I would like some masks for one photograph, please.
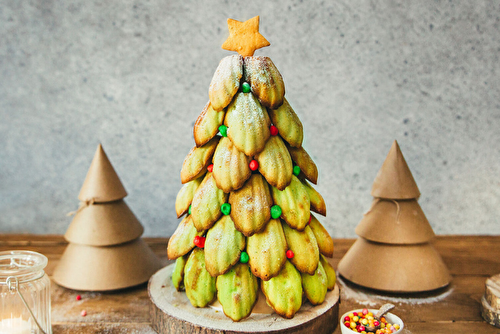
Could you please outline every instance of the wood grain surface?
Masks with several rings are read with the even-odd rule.
[[[393,311],[405,322],[405,333],[471,333],[500,334],[500,330],[484,322],[480,313],[481,299],[485,291],[485,282],[488,277],[500,273],[500,236],[440,236],[435,239],[434,244],[452,274],[453,279],[449,287],[432,293],[403,295],[383,295],[375,291],[355,286],[340,278],[338,282],[341,292],[340,315],[355,308],[377,308],[385,302],[391,302],[397,306]],[[54,334],[67,333],[155,333],[150,326],[149,314],[150,304],[146,284],[123,290],[105,293],[79,292],[66,289],[52,284],[52,321]],[[50,258],[46,273],[51,274],[67,244],[62,236],[41,235],[0,235],[0,251],[11,250],[30,250],[39,252]],[[355,239],[334,239],[335,251],[331,263],[336,268],[339,261],[352,244]],[[166,260],[167,238],[144,238],[153,250],[161,257],[165,265],[173,262]],[[81,317],[81,310],[87,310],[87,316]],[[386,263],[388,270],[397,270]],[[82,299],[77,302],[76,295],[81,295]],[[340,333],[340,327],[336,328],[335,334]]]

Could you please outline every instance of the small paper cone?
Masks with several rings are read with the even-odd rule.
[[[100,143],[99,144],[78,197],[81,202],[93,201],[100,203],[121,199],[127,196],[127,193],[118,176],[105,153]]]
[[[143,227],[136,217],[123,200],[113,202],[100,204],[91,204],[83,208],[76,214],[67,231],[65,237],[68,242],[93,246],[106,246],[115,245],[131,241],[140,237],[144,231]]]
[[[381,200],[376,200],[369,212],[366,213],[358,225],[355,230],[356,234],[368,240],[381,243],[400,244],[415,244],[429,242],[435,235],[417,200],[412,200],[395,201]]]
[[[66,249],[54,271],[52,278],[58,284],[69,289],[87,291],[104,291],[121,289],[141,284],[149,280],[150,276],[162,267],[161,261],[141,238],[130,242],[116,246],[98,247],[74,244],[69,244]]]
[[[428,243],[413,245],[390,245],[371,242],[359,237],[338,264],[338,272],[349,281],[365,287],[384,291],[401,293],[431,291],[448,285],[451,280],[449,272],[437,251]]]
[[[397,141],[394,141],[392,146],[385,160],[374,181],[371,193],[373,197],[389,199],[415,199],[419,197],[420,193],[416,183],[398,145]]]

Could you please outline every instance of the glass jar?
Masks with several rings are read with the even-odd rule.
[[[44,271],[48,261],[44,255],[30,251],[6,251],[0,253],[0,334],[52,334],[51,324],[50,301],[50,280]]]

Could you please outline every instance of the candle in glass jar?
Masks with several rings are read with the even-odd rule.
[[[29,322],[24,320],[21,319],[23,318],[15,318],[11,319],[6,319],[0,320],[0,334],[31,334],[31,326]]]

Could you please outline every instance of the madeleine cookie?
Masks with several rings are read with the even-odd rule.
[[[241,188],[247,179],[251,176],[252,172],[249,167],[249,158],[244,153],[239,151],[233,144],[229,138],[223,137],[220,141],[214,154],[213,161],[213,176],[218,187],[226,193],[228,193],[234,190]]]
[[[263,231],[253,235],[247,239],[247,252],[249,256],[249,261],[248,263],[254,275],[264,280],[268,280],[278,274],[286,261],[286,251],[288,248],[281,224],[277,219],[271,219]]]
[[[235,97],[229,106],[228,106],[224,123],[227,127],[227,137],[231,140],[238,150],[244,153],[248,156],[252,156],[263,150],[267,140],[270,136],[270,120],[267,111],[251,93],[246,93],[240,92]]]
[[[272,136],[265,145],[264,150],[255,156],[255,158],[259,165],[258,170],[266,179],[269,184],[281,190],[285,189],[290,184],[292,176],[293,167],[290,155],[285,145],[279,136]]]
[[[318,172],[317,167],[314,162],[305,150],[301,147],[299,148],[288,146],[288,149],[291,157],[295,164],[299,166],[301,171],[307,179],[313,183],[313,184],[317,184]]]
[[[170,260],[174,260],[186,254],[195,247],[194,240],[195,236],[203,236],[204,231],[198,232],[194,226],[192,221],[191,216],[186,216],[179,224],[176,230],[169,240],[167,248],[167,255]]]
[[[239,261],[241,252],[245,247],[245,238],[242,233],[236,230],[233,222],[230,217],[225,215],[215,223],[215,225],[207,232],[204,250],[205,250],[205,258],[206,268],[211,276],[215,277],[225,273],[234,265]]]
[[[275,109],[282,105],[285,93],[285,86],[281,75],[272,61],[269,57],[258,56],[244,58],[244,80],[250,84],[252,93],[256,95],[260,102],[265,106],[271,109]]]
[[[299,272],[289,261],[285,261],[284,267],[278,275],[270,280],[261,282],[262,291],[266,297],[267,303],[272,307],[275,312],[281,316],[289,319],[293,318],[295,314],[300,308],[302,304],[302,280]]]
[[[310,200],[310,204],[311,210],[324,216],[326,216],[326,205],[324,200],[320,193],[315,190],[305,179],[302,179],[301,181],[305,188],[309,196]]]
[[[219,141],[220,137],[217,136],[213,138],[208,142],[204,145],[200,147],[193,147],[189,153],[184,160],[181,172],[181,182],[184,184],[197,178],[202,176],[206,171],[206,167],[210,164],[211,160]]]
[[[201,177],[194,180],[185,183],[179,191],[176,198],[175,207],[177,215],[177,218],[179,218],[183,215],[188,212],[190,206],[195,193],[202,181],[204,177]]]
[[[327,231],[317,219],[311,214],[311,221],[309,225],[316,239],[319,249],[320,253],[328,257],[332,257],[333,255],[334,247],[333,240]]]
[[[217,297],[223,308],[224,314],[229,317],[234,321],[239,321],[247,317],[251,314],[253,308],[257,301],[259,287],[257,278],[252,273],[248,265],[240,263],[233,267],[226,273],[217,277],[216,285],[217,289]]]
[[[213,109],[209,101],[205,106],[201,113],[198,117],[196,121],[193,129],[194,139],[197,147],[200,147],[207,143],[211,139],[216,136],[219,130],[219,126],[223,124],[225,113],[216,111]]]
[[[323,255],[320,255],[320,262],[322,265],[324,269],[327,276],[328,281],[327,284],[327,288],[329,291],[334,289],[336,282],[336,273],[334,268],[333,267],[327,260]]]
[[[271,218],[270,209],[272,205],[272,200],[268,184],[260,174],[253,174],[243,187],[233,192],[229,196],[229,202],[231,205],[231,217],[237,230],[238,230],[248,237],[262,230]]]
[[[303,126],[300,120],[285,98],[284,99],[283,104],[279,108],[275,109],[268,109],[269,115],[271,119],[273,124],[277,127],[280,135],[290,146],[297,147],[301,147],[303,139]]]
[[[328,283],[328,278],[326,273],[321,262],[319,262],[316,270],[312,276],[306,273],[301,273],[302,281],[302,286],[305,294],[307,298],[312,305],[317,305],[321,304],[324,300],[326,296]]]
[[[185,267],[185,274],[184,281],[186,294],[192,305],[196,307],[204,307],[213,301],[216,296],[216,280],[208,272],[205,268],[205,258],[203,249],[199,248],[195,248],[187,260]]]
[[[213,177],[212,173],[207,173],[203,181],[198,188],[193,198],[191,206],[191,215],[194,225],[198,231],[203,231],[208,229],[219,219],[222,214],[221,209],[221,205],[227,202],[228,194],[225,194],[222,190],[218,188]]]
[[[172,273],[172,282],[177,291],[181,291],[185,289],[184,284],[184,273],[185,265],[189,256],[187,254],[185,255],[177,258],[176,260],[174,269]]]
[[[281,216],[289,226],[300,231],[303,231],[309,220],[310,212],[310,208],[309,197],[305,188],[295,175],[293,175],[290,184],[282,191],[274,187],[271,187],[273,202],[281,208],[282,214]]]
[[[243,75],[243,57],[239,55],[233,55],[225,57],[221,60],[211,81],[209,89],[209,98],[214,110],[219,111],[223,110],[231,101],[239,88],[241,79]]]
[[[300,232],[290,227],[285,223],[282,224],[283,229],[289,249],[293,252],[294,256],[289,261],[302,273],[306,273],[310,275],[313,275],[317,268],[319,260],[319,251],[316,239],[311,229],[307,225],[304,231]]]

